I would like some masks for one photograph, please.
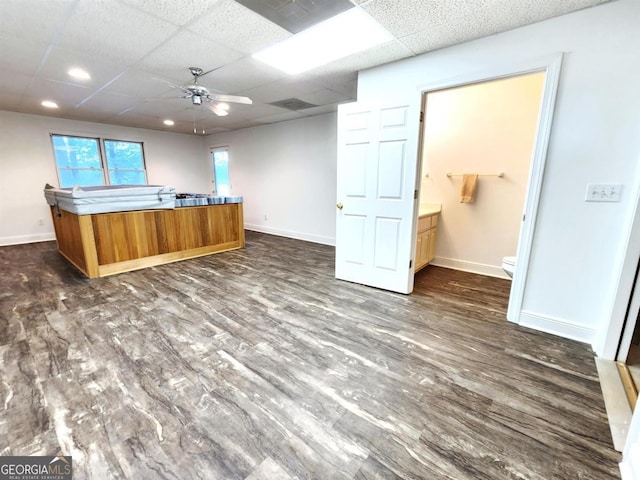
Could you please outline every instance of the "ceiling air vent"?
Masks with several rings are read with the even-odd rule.
[[[294,34],[302,31],[316,24],[354,7],[354,5],[348,0],[235,0],[239,3],[283,28]]]
[[[269,103],[272,105],[283,108],[295,111],[300,110],[306,109],[318,106],[318,105],[308,103],[304,101],[297,98],[291,98]]]

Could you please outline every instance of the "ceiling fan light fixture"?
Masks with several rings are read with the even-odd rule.
[[[328,63],[388,42],[394,39],[392,35],[359,7],[354,7],[327,20],[252,55],[253,58],[292,75],[298,74]]]
[[[85,70],[80,68],[74,67],[69,70],[68,73],[71,77],[81,80],[87,80],[91,78],[90,74],[86,71]]]
[[[59,108],[58,104],[56,102],[49,100],[45,100],[41,102],[41,105],[47,108],[54,109]]]
[[[193,105],[201,105],[202,103],[202,97],[198,95],[193,95],[192,97],[192,101]]]

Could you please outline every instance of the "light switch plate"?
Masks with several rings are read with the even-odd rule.
[[[590,184],[587,185],[585,197],[585,201],[590,202],[619,202],[622,188],[622,184]]]

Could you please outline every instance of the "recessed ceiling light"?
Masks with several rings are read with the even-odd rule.
[[[91,78],[89,73],[84,70],[80,68],[71,68],[68,72],[69,75],[77,79],[86,80]]]
[[[165,119],[163,123],[168,126],[172,126],[176,123],[172,120],[168,119]]]
[[[360,8],[355,7],[342,13],[252,55],[256,59],[290,74],[298,74],[316,67],[393,40],[393,36]]]
[[[41,102],[41,105],[47,108],[58,108],[58,104],[56,102],[48,100],[45,100]]]

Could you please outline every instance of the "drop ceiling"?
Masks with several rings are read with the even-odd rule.
[[[251,58],[252,53],[294,35],[290,31],[233,0],[0,0],[0,110],[4,110],[183,133],[203,132],[212,133],[277,122],[335,111],[337,104],[355,100],[357,71],[536,22],[609,1],[603,0],[350,0],[355,8],[361,8],[392,33],[394,40],[365,52],[342,59],[297,76],[290,76]],[[253,105],[232,104],[229,115],[221,118],[176,96],[181,92],[169,85],[190,83],[189,65],[216,70],[200,80],[211,91],[252,97]],[[281,13],[296,10],[293,0],[265,0]],[[67,72],[71,67],[81,67],[91,74],[90,80],[72,79]],[[286,107],[293,99],[316,106],[293,110]],[[40,105],[45,98],[57,102],[59,109],[49,111]],[[324,0],[296,0],[310,8]],[[175,120],[172,128],[162,124],[165,119]]]

